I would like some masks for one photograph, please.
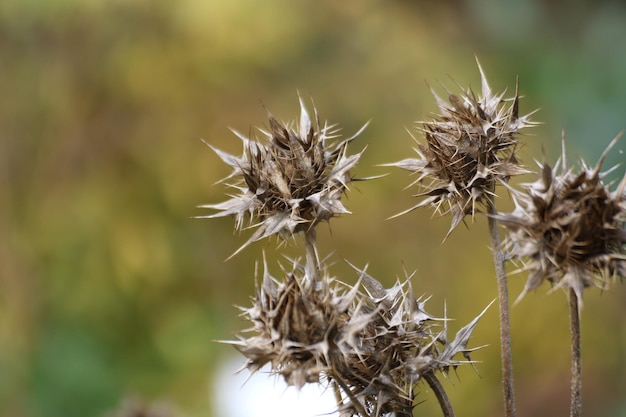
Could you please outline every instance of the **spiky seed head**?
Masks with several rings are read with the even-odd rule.
[[[301,118],[298,127],[280,122],[269,113],[269,130],[259,129],[264,139],[246,137],[240,133],[234,132],[243,142],[243,154],[238,157],[212,147],[218,156],[234,170],[225,180],[234,179],[229,185],[238,192],[231,199],[219,204],[204,205],[200,207],[218,210],[216,214],[198,217],[207,218],[234,216],[237,230],[241,230],[250,225],[258,227],[255,233],[237,252],[251,243],[273,235],[288,237],[300,231],[304,231],[337,215],[349,213],[341,199],[350,182],[354,180],[351,172],[363,152],[352,155],[347,155],[347,146],[363,129],[350,138],[339,140],[335,125],[320,124],[316,111],[312,121],[302,100],[300,99]]]
[[[424,197],[419,203],[399,215],[404,214],[422,206],[431,205],[442,215],[451,214],[452,218],[449,234],[467,215],[473,215],[487,204],[488,200],[493,198],[496,183],[508,181],[510,177],[528,172],[519,163],[516,152],[519,146],[517,135],[522,128],[533,125],[529,118],[530,114],[519,116],[519,96],[517,82],[515,96],[506,100],[503,93],[495,94],[490,88],[482,68],[478,64],[482,82],[482,95],[477,97],[471,89],[463,90],[459,96],[448,92],[448,103],[432,91],[440,110],[432,120],[420,123],[418,130],[426,139],[425,145],[419,142],[416,151],[418,158],[410,158],[390,165],[399,167],[414,173],[419,177],[412,183],[421,185],[423,191],[415,196]]]
[[[608,171],[601,172],[601,165],[607,153],[620,137],[618,136],[607,148],[595,167],[588,167],[583,160],[578,172],[569,167],[566,159],[564,139],[562,156],[553,168],[545,162],[540,164],[541,175],[535,182],[525,185],[523,191],[514,191],[515,208],[513,212],[494,216],[510,231],[505,243],[512,257],[526,260],[524,268],[528,273],[526,285],[520,297],[540,286],[544,281],[548,281],[557,287],[573,289],[577,297],[581,302],[583,290],[593,285],[605,288],[613,277],[626,277],[626,193],[626,174],[614,192],[603,180]]]
[[[394,412],[398,415],[410,415],[416,394],[415,389],[425,373],[445,372],[462,364],[473,363],[469,357],[471,350],[467,344],[480,315],[457,333],[453,341],[448,341],[446,319],[438,319],[428,314],[424,309],[425,300],[418,299],[413,295],[409,279],[387,289],[364,270],[356,269],[359,274],[359,284],[349,287],[334,280],[325,272],[315,286],[305,285],[307,268],[294,262],[290,271],[284,270],[284,280],[274,278],[266,271],[251,308],[243,308],[243,316],[252,323],[251,335],[232,342],[248,359],[246,367],[253,372],[270,363],[274,373],[282,376],[288,384],[300,387],[306,383],[333,383],[341,392],[342,400],[339,406],[342,415],[379,416]],[[462,359],[455,358],[459,354],[464,355]]]
[[[270,275],[266,264],[262,283],[257,289],[252,308],[242,308],[243,315],[253,326],[245,332],[253,335],[231,343],[249,359],[246,366],[251,372],[256,372],[267,364],[271,364],[272,372],[282,376],[288,384],[301,387],[306,383],[321,382],[328,374],[337,354],[337,334],[343,329],[351,326],[347,324],[348,310],[352,305],[357,294],[357,290],[345,291],[324,271],[320,280],[314,285],[307,285],[306,268],[294,261],[291,270],[284,270],[284,279],[280,280]]]
[[[453,340],[449,341],[447,335],[447,318],[436,318],[425,311],[424,307],[428,299],[415,298],[409,277],[403,282],[398,281],[389,289],[384,288],[380,282],[361,269],[355,268],[359,274],[359,281],[365,290],[358,299],[360,308],[350,310],[349,322],[359,323],[366,317],[367,325],[358,327],[358,343],[349,343],[348,330],[338,333],[340,349],[348,367],[339,372],[335,369],[332,378],[342,381],[340,385],[349,387],[351,394],[343,409],[360,416],[356,404],[364,405],[368,415],[379,416],[394,413],[399,416],[411,416],[417,387],[427,373],[447,372],[463,364],[473,364],[469,354],[474,350],[467,347],[471,334],[483,312],[457,333]],[[464,359],[456,358],[460,353]],[[370,312],[364,315],[359,311]]]

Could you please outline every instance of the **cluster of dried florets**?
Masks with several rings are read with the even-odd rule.
[[[541,176],[536,182],[525,185],[525,192],[513,190],[515,209],[512,213],[494,216],[511,231],[507,240],[512,257],[528,259],[524,268],[529,274],[522,296],[529,291],[535,289],[546,280],[558,287],[572,289],[580,301],[584,288],[594,285],[605,288],[612,277],[626,277],[626,193],[626,175],[612,193],[603,179],[608,172],[601,172],[601,166],[606,154],[617,141],[619,135],[608,147],[596,165],[592,169],[582,161],[580,171],[576,172],[568,166],[563,142],[563,155],[553,168],[547,163],[540,164]]]
[[[422,122],[418,130],[425,135],[426,145],[419,143],[415,150],[419,157],[404,160],[390,165],[399,167],[417,174],[418,178],[414,182],[422,185],[424,191],[416,196],[426,197],[404,213],[429,204],[433,205],[438,213],[452,215],[450,232],[468,215],[473,215],[480,207],[488,205],[494,194],[494,188],[498,182],[507,182],[510,177],[528,172],[519,165],[516,155],[518,142],[515,136],[522,128],[532,125],[528,115],[519,117],[519,98],[517,86],[514,98],[504,99],[504,93],[498,94],[493,93],[479,64],[482,82],[482,97],[477,97],[470,88],[458,96],[448,92],[449,102],[444,101],[432,90],[440,110],[431,121]],[[423,185],[425,178],[431,182]]]
[[[238,190],[239,194],[220,204],[200,206],[220,211],[204,218],[235,216],[237,230],[243,229],[246,218],[258,228],[252,236],[238,251],[251,243],[276,234],[288,238],[297,232],[309,230],[319,223],[335,216],[349,212],[341,202],[341,198],[351,181],[355,180],[350,173],[362,154],[347,155],[347,146],[360,132],[349,138],[331,144],[339,132],[331,125],[321,126],[316,111],[313,123],[301,99],[301,115],[298,130],[287,124],[283,124],[269,113],[269,130],[258,129],[267,138],[266,142],[248,138],[237,132],[233,132],[243,141],[244,150],[242,156],[238,157],[213,148],[219,157],[234,170],[226,179],[237,178],[230,186]]]
[[[471,362],[467,344],[480,315],[457,333],[453,341],[447,341],[445,319],[437,319],[424,311],[425,302],[415,298],[408,280],[388,289],[364,271],[358,269],[360,286],[350,287],[323,274],[316,286],[306,285],[306,268],[294,263],[292,270],[285,273],[284,281],[277,280],[266,271],[251,307],[242,309],[244,317],[254,324],[248,331],[253,334],[232,343],[249,359],[246,366],[252,373],[271,363],[272,372],[283,376],[288,384],[300,387],[307,383],[325,382],[335,387],[341,415],[378,416],[394,413],[398,416],[411,416],[416,395],[415,388],[418,382],[438,384],[435,374],[438,370],[447,373],[449,369]]]

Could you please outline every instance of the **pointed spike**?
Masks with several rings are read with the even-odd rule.
[[[389,217],[385,220],[389,220],[397,218],[425,205],[429,204],[437,199],[437,196],[430,196],[417,204],[408,209],[396,214]]]
[[[512,110],[512,116],[515,121],[519,118],[519,76],[516,76],[515,90],[515,94],[513,107]]]
[[[527,290],[525,289],[523,289],[513,303],[513,306],[516,306],[520,304],[523,299],[526,295],[527,294]]]
[[[360,135],[363,131],[367,128],[371,121],[371,119],[367,121],[357,132],[347,139],[345,139],[346,144],[347,143],[350,142]]]
[[[384,174],[379,175],[364,177],[353,177],[351,180],[351,182],[367,181],[372,180],[383,178],[391,174],[387,173],[386,173]]]
[[[298,93],[298,97],[300,105],[301,114],[300,115],[300,134],[304,137],[306,137],[311,127],[311,120],[303,100],[299,92]]]
[[[603,152],[598,161],[593,171],[593,177],[597,176],[600,172],[601,167],[605,159],[609,152],[621,138],[623,135],[624,131],[620,131],[616,136],[610,143]]]
[[[626,198],[625,191],[626,193],[626,174],[625,172],[624,176],[618,185],[616,191],[616,196],[618,200],[618,201]]]
[[[567,159],[566,154],[565,135],[565,129],[562,129],[562,157],[561,155],[562,163],[562,168],[563,172],[567,172]]]
[[[445,360],[449,360],[458,353],[462,353],[467,359],[470,351],[476,350],[474,349],[468,349],[467,345],[475,327],[480,319],[485,313],[494,303],[497,299],[494,299],[484,308],[482,312],[478,315],[469,323],[457,331],[457,332],[454,338],[446,347],[441,355]]]
[[[222,151],[203,140],[202,140],[205,144],[211,148],[220,158],[225,163],[232,168],[235,169],[240,168],[241,164],[240,158],[226,152]]]
[[[477,56],[475,56],[475,59],[481,75],[482,93],[483,98],[486,99],[486,98],[491,97],[492,93],[487,81],[487,79],[480,63]]]
[[[447,307],[447,303],[448,302],[444,301],[444,317],[442,329],[439,337],[443,343],[444,344],[448,344],[448,338],[447,334],[448,328]]]
[[[494,303],[495,303],[496,299],[493,299],[483,310],[475,319],[477,321],[478,318],[479,320]]]
[[[265,224],[261,223],[262,224],[257,224],[251,227],[259,227],[250,238],[240,247],[232,254],[225,260],[227,261],[231,259],[251,244],[269,235],[267,232],[267,228]]]
[[[428,83],[426,83],[437,104],[437,106],[441,109],[439,110],[445,111],[449,108],[449,104],[442,99]]]
[[[360,269],[351,263],[349,261],[345,260],[346,263],[359,273],[359,279],[362,283],[365,288],[374,298],[383,299],[387,296],[387,292],[383,285],[377,280],[367,273],[368,264],[366,264],[364,268]]]
[[[242,251],[248,246],[252,243],[252,240],[249,240],[245,243],[229,256],[225,259],[225,262],[230,260],[233,258]]]
[[[250,138],[248,137],[247,137],[238,131],[234,129],[230,128],[229,130],[234,134],[243,142],[244,146],[245,146],[250,142]]]
[[[444,238],[442,243],[445,242],[457,226],[464,220],[465,216],[464,212],[461,210],[457,208],[457,210],[453,210],[452,216],[453,218],[452,219],[450,228]]]

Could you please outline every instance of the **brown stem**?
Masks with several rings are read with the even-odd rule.
[[[336,402],[338,407],[341,409],[343,405],[343,399],[341,393],[340,388],[336,380],[333,379],[332,384]]]
[[[571,392],[570,399],[570,417],[580,417],[582,414],[582,366],[581,345],[580,316],[578,298],[574,290],[570,288],[569,293],[569,306],[571,341],[571,379],[570,388]]]
[[[319,276],[319,260],[317,251],[316,236],[316,230],[312,227],[305,232],[306,267],[306,271],[307,283],[310,285],[318,280]]]
[[[452,406],[444,389],[439,380],[434,373],[430,372],[423,373],[424,378],[433,391],[439,403],[441,409],[443,413],[444,417],[455,417],[455,415]]]
[[[499,305],[500,331],[502,371],[502,379],[504,399],[505,417],[515,417],[516,413],[513,383],[513,377],[509,307],[507,280],[505,269],[505,259],[502,252],[500,239],[496,220],[492,216],[496,214],[495,206],[492,199],[488,204],[488,221],[496,274],[498,291]]]
[[[337,382],[343,391],[350,400],[351,401],[351,405],[357,412],[360,416],[365,417],[372,417],[367,412],[364,407],[358,399],[346,384],[339,378],[333,379]]]

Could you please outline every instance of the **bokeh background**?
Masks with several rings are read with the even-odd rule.
[[[480,86],[474,55],[478,56],[494,89],[512,91],[519,74],[523,113],[541,107],[534,120],[545,123],[529,131],[521,154],[528,167],[544,155],[553,162],[558,155],[562,128],[566,130],[570,156],[594,163],[608,142],[626,126],[626,6],[621,1],[481,0],[428,1],[390,0],[333,1],[253,0],[2,0],[0,12],[0,417],[96,417],[115,411],[126,398],[140,398],[147,403],[167,401],[185,416],[215,416],[216,371],[235,351],[214,341],[229,338],[244,327],[233,304],[246,305],[254,287],[254,265],[265,249],[272,265],[279,256],[272,243],[256,243],[232,260],[223,262],[247,237],[234,235],[232,219],[198,220],[190,217],[208,213],[195,206],[224,200],[225,187],[213,184],[230,172],[200,138],[230,153],[240,153],[240,141],[227,129],[231,127],[247,134],[266,123],[266,107],[281,120],[298,118],[297,94],[313,98],[322,118],[339,124],[348,136],[370,119],[371,124],[353,146],[353,153],[368,145],[356,175],[391,175],[353,187],[346,204],[352,213],[320,229],[320,250],[336,261],[331,271],[349,283],[357,279],[343,259],[364,267],[387,284],[415,269],[414,291],[430,296],[430,313],[442,316],[445,302],[453,331],[467,322],[497,296],[485,223],[480,218],[442,243],[450,219],[433,217],[427,208],[392,221],[384,219],[414,204],[406,173],[376,166],[408,157],[414,144],[405,129],[436,109],[425,82]],[[513,337],[518,416],[565,416],[568,405],[569,341],[566,296],[543,286],[512,309]],[[586,416],[626,416],[626,289],[618,284],[608,291],[586,290],[583,317],[584,408]],[[471,342],[488,346],[475,353],[479,375],[470,369],[452,373],[446,385],[459,416],[502,416],[496,307],[484,316]],[[433,396],[425,391],[415,415],[439,415]],[[625,140],[610,155],[607,166],[624,161]],[[510,277],[511,297],[518,295],[525,276]],[[498,202],[503,210],[511,205],[505,194]],[[291,243],[285,250],[296,255],[300,248]]]

